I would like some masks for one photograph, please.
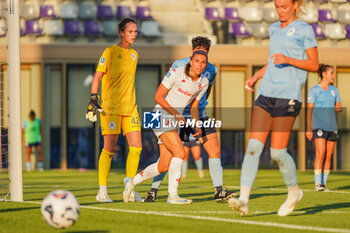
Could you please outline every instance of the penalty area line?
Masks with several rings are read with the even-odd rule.
[[[81,209],[87,209],[98,210],[118,212],[138,214],[152,215],[170,217],[174,217],[191,219],[202,220],[206,220],[219,222],[236,223],[240,224],[260,226],[269,227],[284,228],[286,229],[305,230],[321,232],[349,233],[350,233],[350,230],[346,229],[332,228],[317,227],[311,226],[307,226],[291,224],[287,224],[272,222],[263,222],[248,220],[236,219],[232,219],[213,217],[202,216],[192,215],[176,214],[167,212],[149,211],[132,210],[107,208],[91,206],[80,206]],[[41,204],[41,202],[24,201],[20,203]]]

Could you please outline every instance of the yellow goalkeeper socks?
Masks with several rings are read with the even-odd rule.
[[[102,149],[99,160],[99,171],[98,169],[99,177],[99,185],[107,186],[107,180],[109,173],[111,165],[112,158],[114,153],[111,153],[103,149]]]
[[[127,157],[126,166],[126,177],[130,177],[132,178],[136,175],[138,168],[140,157],[140,153],[141,155],[142,148],[134,147],[129,146],[129,152]]]

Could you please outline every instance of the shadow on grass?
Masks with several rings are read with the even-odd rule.
[[[21,208],[14,208],[0,209],[0,213],[6,212],[10,212],[23,211],[34,209],[40,209],[40,207],[25,207]]]
[[[82,231],[65,231],[68,233],[107,233],[111,231],[108,230],[86,230]]]
[[[250,199],[254,199],[267,196],[278,196],[285,195],[288,193],[284,193],[284,192],[282,193],[266,193],[252,194],[250,195]]]
[[[350,207],[350,202],[345,202],[347,203],[336,203],[325,205],[320,205],[312,207],[302,208],[303,209],[298,209],[298,211],[305,211],[304,213],[296,214],[297,216],[304,215],[314,214],[327,210],[331,211],[332,209],[333,211],[337,209],[346,208]]]

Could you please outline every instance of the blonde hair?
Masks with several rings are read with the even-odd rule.
[[[303,0],[292,0],[293,3],[298,2],[298,7],[296,11],[296,15],[298,18],[300,14],[305,14],[307,13],[304,8],[305,6],[305,1]]]

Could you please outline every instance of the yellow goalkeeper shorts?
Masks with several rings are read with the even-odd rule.
[[[137,131],[141,131],[141,126],[140,119],[138,115],[132,116],[112,115],[104,115],[100,114],[100,118],[102,135],[119,134],[121,133],[121,130],[123,130],[123,135],[124,135],[130,132]]]

